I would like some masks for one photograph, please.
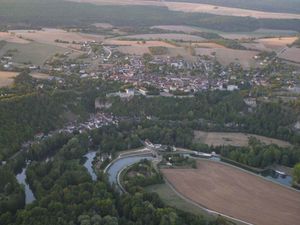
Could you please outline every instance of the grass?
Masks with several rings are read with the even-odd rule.
[[[0,50],[0,56],[1,56],[7,53],[7,51],[12,50],[13,61],[19,63],[29,63],[29,62],[36,65],[43,65],[47,59],[48,59],[53,56],[57,53],[63,53],[67,50],[66,49],[50,45],[33,42],[28,44],[8,43]]]
[[[152,185],[145,188],[146,192],[154,192],[158,194],[165,204],[178,209],[184,211],[198,215],[205,217],[207,219],[213,220],[215,218],[214,217],[208,214],[203,210],[186,201],[180,197],[166,184],[159,184],[155,185]]]

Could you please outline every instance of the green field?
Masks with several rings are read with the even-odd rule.
[[[0,50],[0,57],[7,53],[10,50],[13,57],[13,62],[22,63],[31,63],[35,65],[43,65],[45,61],[53,56],[57,53],[62,53],[66,52],[66,49],[50,45],[33,42],[31,43],[26,44],[12,43],[8,43],[3,46]]]
[[[166,184],[158,184],[156,185],[152,185],[145,188],[147,192],[154,192],[158,194],[165,204],[183,211],[199,215],[201,215],[208,219],[212,219],[215,217],[208,215],[205,211],[198,207],[197,207],[190,203],[184,200],[180,197]]]

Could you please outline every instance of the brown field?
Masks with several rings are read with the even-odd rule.
[[[257,42],[263,44],[266,48],[275,49],[286,47],[286,46],[291,44],[296,41],[298,37],[284,37],[280,38],[270,38],[258,39]]]
[[[14,72],[12,72],[0,71],[0,88],[2,87],[6,87],[12,85],[14,81],[14,79],[13,78],[17,76],[20,73]]]
[[[250,137],[254,137],[261,141],[262,142],[268,145],[271,144],[275,144],[282,147],[286,147],[291,146],[289,143],[281,140],[266,137],[257,135],[241,133],[219,132],[213,132],[195,131],[194,134],[194,141],[197,142],[201,142],[206,144],[210,146],[220,146],[224,145],[241,146],[248,146],[248,141]]]
[[[244,221],[249,223],[263,225],[295,225],[299,223],[300,217],[300,192],[295,191],[266,180],[253,174],[248,173],[228,165],[210,161],[198,160],[197,165],[197,169],[162,169],[163,174],[176,190],[187,198],[209,209]]]
[[[235,16],[246,17],[263,18],[265,19],[269,18],[282,19],[300,19],[300,15],[296,14],[284,13],[276,13],[260,11],[242,9],[236,8],[224,7],[206,4],[179,2],[168,2],[153,0],[121,0],[123,1],[117,0],[69,0],[67,1],[82,2],[86,2],[95,4],[106,5],[142,5],[163,6],[168,7],[169,10],[178,11],[188,12],[209,13],[219,15]]]
[[[58,39],[65,41],[67,41],[71,43],[73,41],[77,42],[94,41],[99,41],[97,42],[103,41],[104,37],[105,36],[97,35],[93,35],[74,32],[68,32],[64,30],[59,29],[55,29],[45,28],[39,31],[35,30],[11,30],[10,33],[12,33],[16,36],[25,40],[33,41],[44,44],[49,44],[61,47],[70,48],[74,49],[75,45],[63,43],[56,43],[55,40]]]
[[[150,53],[149,49],[148,47],[140,46],[120,46],[119,45],[118,50],[121,52],[125,54],[140,55],[142,55],[146,53]]]
[[[216,58],[222,65],[226,66],[230,64],[231,63],[237,63],[241,64],[243,68],[248,68],[257,66],[257,64],[254,58],[258,53],[257,51],[239,50],[224,48],[196,48],[196,54],[199,55],[213,56],[214,52],[216,57]]]
[[[143,34],[133,35],[118,37],[119,40],[119,38],[134,39],[142,39],[146,40],[155,39],[161,39],[174,40],[193,41],[204,41],[205,39],[198,36],[186,34],[170,33],[164,33],[160,34]]]
[[[293,48],[289,48],[285,50],[281,55],[280,53],[280,58],[281,58],[291,61],[295,62],[300,63],[300,48],[292,47]]]
[[[13,43],[17,43],[24,44],[29,43],[29,41],[22,39],[16,36],[14,33],[10,32],[0,32],[0,40],[2,40]]]

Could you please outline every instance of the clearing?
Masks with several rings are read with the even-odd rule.
[[[19,74],[18,72],[14,72],[0,71],[0,88],[2,87],[6,87],[12,85],[14,82],[14,78]]]
[[[271,144],[275,144],[281,147],[287,147],[291,146],[291,144],[287,142],[280,140],[266,137],[257,135],[241,133],[225,132],[210,132],[198,131],[194,131],[194,141],[197,142],[201,142],[206,144],[210,146],[220,146],[224,145],[241,146],[248,146],[248,141],[250,137],[254,137],[256,138],[262,142],[268,145]]]
[[[264,179],[231,166],[211,161],[201,160],[197,160],[197,169],[163,169],[162,172],[168,181],[173,185],[176,190],[187,198],[209,209],[253,224],[268,225],[283,225],[298,224],[300,217],[300,192],[293,190],[271,182]]]

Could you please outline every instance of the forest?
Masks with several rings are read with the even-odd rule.
[[[292,20],[284,19],[280,20],[274,19],[258,19],[247,17],[219,16],[210,14],[196,13],[189,13],[170,11],[166,7],[148,6],[100,6],[84,3],[78,3],[59,0],[23,0],[22,2],[15,0],[0,0],[1,7],[0,12],[1,17],[0,26],[4,24],[10,24],[16,28],[20,27],[20,23],[23,23],[22,27],[32,28],[66,26],[87,26],[100,21],[110,23],[116,26],[137,27],[149,27],[157,25],[188,25],[229,32],[246,32],[253,31],[260,28],[271,29],[279,29],[300,31],[300,20]]]
[[[295,144],[300,143],[300,136],[292,130],[292,126],[296,121],[299,114],[299,107],[296,103],[270,102],[260,102],[253,112],[248,112],[248,108],[245,104],[241,92],[229,92],[215,91],[211,92],[196,93],[195,98],[181,99],[158,97],[154,98],[136,97],[129,102],[123,102],[117,98],[112,100],[114,103],[110,110],[115,114],[120,116],[141,117],[146,117],[148,116],[162,120],[169,121],[184,121],[191,124],[192,129],[200,129],[222,131],[239,131],[267,136],[287,140]]]

